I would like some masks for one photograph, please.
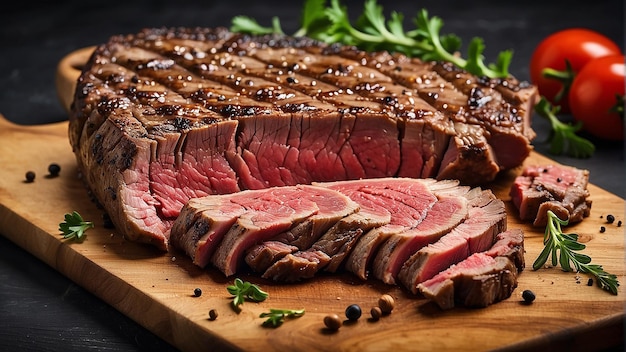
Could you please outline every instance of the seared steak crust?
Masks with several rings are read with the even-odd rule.
[[[513,78],[493,80],[472,76],[447,64],[411,59],[399,54],[362,52],[352,47],[323,44],[310,39],[281,36],[250,36],[234,34],[223,28],[159,28],[144,30],[136,34],[116,36],[96,48],[79,79],[70,117],[69,138],[85,180],[120,232],[130,239],[152,243],[163,249],[167,249],[170,225],[190,198],[278,186],[353,179],[398,176],[424,178],[455,178],[466,184],[481,184],[493,180],[500,170],[520,165],[530,152],[534,133],[529,126],[529,117],[536,95],[536,88]]]

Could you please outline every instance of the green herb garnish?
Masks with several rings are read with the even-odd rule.
[[[541,73],[543,77],[556,80],[560,82],[562,86],[558,93],[555,96],[553,101],[558,102],[565,99],[566,100],[571,86],[575,77],[575,73],[571,66],[571,63],[566,58],[565,62],[566,68],[562,71],[547,67],[543,69]]]
[[[234,308],[238,310],[240,305],[243,304],[246,299],[251,300],[257,302],[263,301],[270,295],[264,291],[258,286],[249,282],[245,282],[238,278],[234,279],[234,284],[227,287],[228,292],[233,296],[232,304]]]
[[[485,64],[483,54],[485,47],[483,40],[477,37],[473,38],[468,45],[467,60],[457,54],[462,44],[460,37],[453,34],[441,35],[442,19],[436,16],[429,17],[427,9],[421,9],[412,20],[415,29],[404,31],[404,16],[397,12],[391,12],[389,19],[385,17],[382,6],[378,5],[376,0],[365,0],[363,10],[355,22],[351,21],[347,8],[341,5],[339,0],[330,0],[329,4],[324,0],[305,0],[300,23],[300,28],[292,35],[297,36],[305,36],[328,43],[338,43],[355,46],[363,50],[370,51],[386,50],[392,52],[398,52],[425,60],[441,60],[449,62],[475,75],[493,78],[505,78],[509,75],[508,69],[513,53],[509,49],[499,54],[495,63]],[[271,27],[262,26],[253,18],[246,16],[237,16],[232,19],[231,31],[258,35],[275,33],[283,34],[279,18],[273,17]]]
[[[577,158],[586,158],[592,156],[595,151],[595,147],[591,141],[577,135],[576,132],[580,130],[582,126],[581,121],[573,125],[561,122],[557,117],[560,107],[551,105],[543,96],[541,99],[535,106],[535,111],[541,116],[550,120],[552,131],[549,139],[550,145],[550,153],[558,155],[564,153]]]
[[[616,275],[610,274],[603,270],[602,265],[590,264],[592,258],[579,252],[587,247],[578,241],[578,235],[574,233],[566,234],[562,232],[561,227],[568,224],[569,220],[562,220],[550,210],[547,211],[548,221],[544,236],[543,242],[545,246],[533,264],[533,270],[538,270],[545,264],[550,254],[553,267],[559,263],[563,271],[588,273],[596,277],[597,285],[604,290],[616,295],[619,284]]]
[[[267,318],[262,325],[266,326],[277,327],[281,325],[286,317],[299,317],[305,314],[305,309],[294,310],[288,309],[270,309],[270,311],[259,314],[261,318]]]
[[[64,217],[65,221],[59,224],[59,229],[63,234],[63,239],[73,239],[77,241],[81,241],[84,239],[85,233],[89,228],[93,228],[94,224],[89,221],[85,221],[82,217],[76,210],[71,213],[66,213]]]

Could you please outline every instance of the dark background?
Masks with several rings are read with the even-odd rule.
[[[61,121],[67,117],[58,100],[54,84],[55,67],[63,57],[76,49],[101,43],[116,34],[134,33],[145,27],[178,26],[229,26],[234,15],[247,15],[258,19],[262,24],[269,25],[272,16],[278,16],[286,33],[293,33],[298,28],[302,1],[133,1],[123,2],[101,1],[20,1],[0,10],[0,113],[13,122],[21,124],[37,124]],[[26,350],[101,351],[168,350],[172,347],[0,235],[0,351]],[[490,63],[499,51],[510,48],[514,51],[511,73],[523,81],[529,79],[528,65],[534,48],[546,36],[558,30],[573,27],[584,27],[603,33],[624,48],[624,4],[623,0],[577,2],[569,1],[486,1],[386,1],[378,0],[387,13],[393,10],[405,13],[405,28],[412,28],[411,18],[423,7],[444,20],[443,33],[456,33],[467,43],[474,36],[484,37],[486,45],[485,56]],[[589,169],[591,182],[624,198],[625,190],[624,144],[593,140],[598,150],[589,160],[548,155],[546,141],[550,125],[540,117],[534,116],[533,127],[539,135],[533,143],[536,150],[562,163]],[[343,1],[353,16],[361,13],[363,1]],[[623,350],[623,346],[616,346],[616,350]]]

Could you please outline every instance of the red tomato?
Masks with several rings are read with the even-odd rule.
[[[571,86],[568,99],[573,117],[578,121],[582,121],[584,130],[597,137],[609,140],[624,140],[624,124],[623,117],[616,112],[609,111],[618,103],[616,96],[624,97],[625,89],[626,68],[624,55],[613,55],[592,60],[578,72]]]
[[[573,71],[577,72],[592,59],[604,56],[615,55],[620,55],[621,51],[617,44],[602,34],[591,30],[580,28],[572,28],[556,32],[542,40],[535,49],[531,58],[530,67],[530,75],[532,83],[538,87],[539,93],[554,105],[561,105],[561,112],[569,112],[567,100],[567,96],[563,97],[559,103],[554,99],[563,86],[560,81],[542,76],[542,70],[547,67],[560,71],[566,70],[566,59],[570,62]]]

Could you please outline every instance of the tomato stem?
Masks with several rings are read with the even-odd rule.
[[[616,93],[615,99],[616,97],[616,101],[615,105],[613,105],[609,111],[612,112],[617,113],[623,122],[624,121],[624,117],[625,111],[624,113],[625,100],[625,96],[617,94]]]

